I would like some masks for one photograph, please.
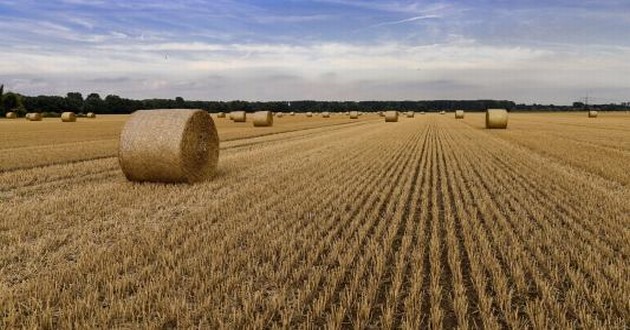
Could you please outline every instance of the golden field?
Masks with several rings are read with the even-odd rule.
[[[510,114],[508,130],[485,130],[483,114],[468,113],[459,121],[451,113],[418,115],[391,124],[372,114],[353,121],[344,116],[275,118],[274,127],[262,128],[215,118],[221,141],[219,167],[212,180],[192,185],[140,184],[126,181],[116,161],[118,135],[127,116],[104,116],[64,124],[57,118],[36,122],[0,119],[0,278],[0,328],[413,328],[626,328],[630,319],[630,114],[605,112],[590,120],[584,113],[552,114]]]

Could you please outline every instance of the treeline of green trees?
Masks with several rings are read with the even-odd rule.
[[[434,111],[462,109],[468,111],[484,111],[489,108],[504,108],[514,111],[559,111],[582,110],[585,106],[577,101],[571,106],[537,105],[516,104],[512,101],[502,100],[462,100],[458,101],[448,100],[418,101],[362,101],[358,102],[348,101],[344,102],[330,101],[252,102],[244,101],[190,101],[178,96],[174,99],[153,99],[137,100],[122,98],[116,95],[108,95],[103,98],[98,93],[91,93],[84,98],[82,94],[77,92],[67,93],[66,97],[60,96],[25,96],[15,93],[3,93],[3,86],[0,86],[0,113],[3,117],[7,111],[14,111],[21,115],[30,112],[55,113],[70,111],[77,113],[84,113],[93,112],[99,114],[127,114],[142,109],[200,108],[212,112],[226,112],[243,110],[248,112],[255,111],[306,112],[311,111],[315,112],[326,111],[335,112],[358,111],[383,111],[387,110],[410,111]],[[618,105],[599,105],[590,107],[604,110],[625,110],[630,109],[630,104]]]

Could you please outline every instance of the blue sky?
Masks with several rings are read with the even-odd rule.
[[[0,5],[0,81],[8,89],[31,95],[44,94],[64,94],[69,91],[112,93],[131,98],[176,97],[209,100],[285,100],[306,99],[329,100],[396,100],[497,98],[526,102],[568,104],[588,94],[597,102],[618,102],[630,100],[630,1],[613,0],[591,1],[509,1],[501,0],[441,1],[400,0],[396,1],[307,0],[270,1],[204,0],[167,1],[131,0],[2,0]]]

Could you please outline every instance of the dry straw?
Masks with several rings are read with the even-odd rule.
[[[295,112],[290,112],[290,116],[295,116]]]
[[[384,115],[385,117],[385,122],[397,122],[398,120],[398,112],[396,111],[386,111]]]
[[[444,111],[440,111],[440,115],[444,115],[447,113]]]
[[[246,122],[246,112],[244,111],[233,111],[235,112],[231,112],[231,119],[235,122]]]
[[[306,115],[306,117],[313,117],[313,113],[311,112],[307,112]]]
[[[217,118],[226,118],[226,114],[224,112],[221,112],[217,113]]]
[[[284,113],[280,112],[277,112],[276,115],[276,117],[281,118],[284,116]]]
[[[43,118],[41,113],[27,113],[26,118],[27,120],[32,121],[42,121],[42,117]]]
[[[596,118],[598,116],[598,112],[594,110],[590,110],[589,112],[588,110],[588,117],[591,118]]]
[[[413,111],[409,111],[406,113],[406,117],[409,118],[413,118],[415,117],[415,113]]]
[[[322,115],[323,118],[330,118],[330,112],[323,112]]]
[[[268,111],[258,111],[253,114],[253,126],[256,127],[264,127],[273,126],[273,117],[272,112]]]
[[[219,140],[216,128],[211,116],[205,110],[173,109],[167,110],[141,110],[133,113],[126,123],[120,135],[118,157],[121,168],[128,180],[172,183],[191,183],[203,180],[210,176],[215,170],[218,162],[219,150]]]
[[[486,113],[486,128],[493,129],[503,129],[507,128],[508,120],[508,113],[506,109],[488,109]]]
[[[350,119],[358,119],[359,117],[359,113],[356,111],[350,111],[349,114]]]
[[[17,117],[17,113],[15,112],[7,112],[5,116],[8,119],[16,119]]]
[[[462,110],[456,110],[455,113],[455,118],[458,119],[463,119],[464,117],[464,111]]]
[[[425,112],[423,111],[419,113],[422,115],[425,115]]]
[[[86,115],[87,118],[96,118],[96,114],[93,112],[88,112]]]
[[[74,112],[63,112],[61,115],[61,121],[64,122],[76,122],[76,116]]]

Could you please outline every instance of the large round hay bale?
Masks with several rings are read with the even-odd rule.
[[[265,127],[272,126],[273,124],[273,117],[272,112],[268,111],[258,111],[253,114],[253,126],[256,127]]]
[[[61,115],[61,121],[64,122],[76,122],[76,114],[73,112],[63,112]]]
[[[7,112],[5,116],[8,119],[16,119],[17,117],[17,113],[15,112]]]
[[[323,118],[330,118],[330,112],[323,112],[322,115]]]
[[[96,114],[93,112],[88,112],[86,115],[87,118],[96,118]]]
[[[398,117],[399,115],[397,111],[387,111],[384,113],[385,121],[386,122],[396,122],[398,121]]]
[[[463,119],[464,117],[464,111],[462,110],[456,110],[455,113],[455,118],[458,119]]]
[[[313,113],[311,112],[306,112],[306,117],[313,117]]]
[[[233,111],[235,112],[231,112],[231,119],[235,122],[246,122],[246,112],[244,111]]]
[[[355,111],[350,111],[349,114],[350,119],[358,119],[359,117],[359,112]]]
[[[594,110],[590,110],[589,112],[588,110],[588,117],[591,118],[596,118],[598,116],[598,112]]]
[[[219,140],[216,128],[213,120],[209,113],[203,110],[175,109],[167,110],[140,110],[132,114],[124,126],[120,135],[118,156],[120,167],[129,181],[141,181],[175,183],[191,183],[203,180],[210,176],[216,169],[219,153]]]
[[[488,109],[486,112],[486,128],[493,129],[506,129],[508,122],[508,113],[506,109]]]
[[[406,117],[409,118],[413,118],[415,117],[415,113],[413,111],[410,111],[406,112]]]
[[[226,114],[223,112],[218,112],[217,114],[217,118],[226,118]]]
[[[42,121],[43,118],[41,113],[33,112],[35,113],[27,113],[26,118],[27,120],[32,121]]]

